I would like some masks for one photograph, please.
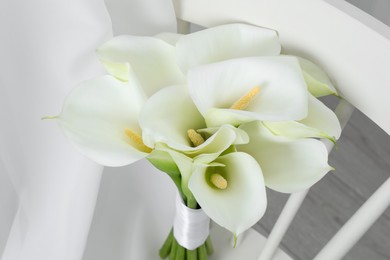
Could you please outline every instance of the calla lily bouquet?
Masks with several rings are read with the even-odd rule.
[[[280,54],[281,46],[275,31],[244,24],[228,24],[185,35],[163,33],[153,37],[119,36],[106,43],[97,50],[97,55],[109,74],[82,83],[74,89],[66,99],[61,114],[56,117],[65,134],[84,155],[105,166],[121,166],[130,164],[145,157],[156,167],[170,176],[178,188],[182,201],[188,208],[203,210],[213,221],[231,231],[235,237],[252,226],[263,216],[267,204],[266,187],[281,192],[290,193],[307,189],[333,168],[328,165],[328,155],[325,146],[319,139],[326,138],[335,141],[340,135],[341,129],[337,116],[316,98],[330,94],[337,95],[331,81],[319,67],[306,59]],[[211,252],[211,243],[207,238],[196,248],[185,248],[171,231],[160,252],[161,258],[180,259],[207,259],[207,252]]]

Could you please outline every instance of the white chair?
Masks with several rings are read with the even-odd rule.
[[[178,0],[174,2],[179,22],[179,32],[188,33],[190,22],[206,27],[235,22],[243,22],[273,29],[278,32],[283,48],[283,52],[308,58],[323,67],[334,81],[344,100],[335,109],[344,127],[355,107],[365,114],[385,131],[390,134],[390,106],[388,100],[390,92],[390,28],[349,4],[342,1],[330,0],[266,0],[262,1],[250,0],[216,0],[212,1],[200,0],[195,1],[187,0]],[[390,204],[390,179],[388,179],[377,190],[337,233],[317,255],[314,259],[321,260],[334,260],[342,258],[386,209]],[[245,249],[238,253],[242,259],[258,259],[253,256],[257,254],[259,259],[291,259],[278,248],[284,235],[305,197],[308,191],[291,195],[271,233],[267,239],[258,234],[251,231],[243,238],[242,245],[245,244]],[[231,256],[235,252],[224,251],[223,256],[213,256],[217,259],[238,259]],[[329,152],[333,145],[327,144]]]

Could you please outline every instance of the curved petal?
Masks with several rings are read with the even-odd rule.
[[[181,175],[180,170],[177,163],[173,160],[172,156],[165,150],[167,149],[154,149],[147,157],[146,159],[158,169],[166,173],[173,179],[176,177]]]
[[[238,129],[229,125],[224,125],[219,128],[217,132],[209,137],[203,144],[193,148],[190,150],[184,150],[185,153],[200,160],[200,157],[210,158],[209,155],[213,155],[216,157],[226,150],[232,145],[247,143],[249,140],[248,136],[245,132],[240,129]]]
[[[284,121],[282,122],[263,122],[264,126],[275,135],[280,136],[291,138],[324,138],[328,139],[333,142],[337,142],[335,138],[328,135],[324,132],[319,129],[314,128],[303,124],[296,121]]]
[[[138,117],[140,110],[144,103],[146,98],[135,83],[128,82],[124,83],[111,76],[105,76],[90,80],[82,83],[74,89],[66,99],[61,113],[58,117],[58,121],[63,130],[66,135],[79,150],[86,156],[100,164],[107,166],[120,166],[127,165],[144,157],[148,154],[141,151],[134,145],[129,137],[125,133],[125,129],[127,128],[140,134],[140,129],[138,123]]]
[[[309,97],[308,116],[299,122],[309,127],[313,128],[318,129],[327,135],[333,138],[337,139],[340,137],[342,129],[339,121],[335,113],[329,108],[325,105],[319,100],[311,95]]]
[[[237,137],[233,144],[235,145],[238,144],[245,144],[249,142],[249,138],[245,131],[242,130],[238,128],[233,127],[230,125],[224,125],[221,127],[215,127],[200,129],[197,130],[197,132],[201,134],[207,138],[207,139],[211,137],[223,128],[227,127],[231,129],[235,132]]]
[[[300,57],[298,57],[305,81],[308,87],[309,92],[316,97],[326,96],[332,94],[337,96],[337,92],[331,81],[325,72],[315,64],[310,61]]]
[[[164,143],[173,149],[181,151],[192,157],[207,154],[216,154],[216,157],[233,144],[247,142],[248,138],[245,132],[229,125],[222,126],[201,145],[194,147],[189,138],[187,132],[190,129],[202,129],[206,126],[204,120],[191,100],[185,87],[181,86],[173,86],[164,88],[148,99],[142,110],[140,118],[140,123],[143,133],[143,140],[147,146],[154,147],[156,143]]]
[[[198,165],[190,178],[188,185],[198,203],[208,216],[218,224],[233,232],[236,236],[254,225],[263,215],[266,209],[267,202],[264,182],[261,170],[257,162],[249,155],[244,153],[236,152],[219,157],[215,162],[225,165],[225,167],[219,166],[205,166]],[[213,173],[217,173],[223,176],[227,182],[227,186],[224,190],[216,187],[211,183],[210,178]]]
[[[304,119],[298,122],[294,121],[274,122],[264,122],[264,124],[272,133],[276,135],[280,135],[293,138],[303,138],[307,137],[320,138],[326,138],[335,141],[340,137],[341,133],[341,127],[338,119],[334,112],[313,96],[309,95],[309,105],[308,116]]]
[[[277,191],[282,192],[290,193],[304,190],[309,188],[319,180],[329,171],[333,168],[327,164],[328,156],[327,151],[324,144],[320,141],[313,139],[293,139],[280,136],[275,136],[270,132],[259,122],[252,122],[239,127],[247,132],[251,140],[249,144],[237,146],[237,150],[251,154],[258,162],[262,168],[266,186]]]
[[[169,44],[173,46],[176,46],[177,41],[184,35],[182,34],[168,32],[164,32],[156,35],[153,37],[160,39]]]
[[[114,38],[103,45],[97,51],[97,55],[109,73],[121,80],[127,81],[126,75],[130,75],[134,73],[147,94],[151,95],[163,87],[171,85],[183,83],[185,80],[183,75],[176,64],[176,59],[175,48],[162,40],[151,37],[146,37],[123,35]]]
[[[188,75],[189,92],[194,102],[199,110],[205,118],[208,126],[216,126],[224,124],[228,124],[237,125],[241,123],[256,120],[278,121],[291,120],[299,120],[307,116],[308,92],[298,62],[294,57],[280,56],[275,57],[256,57],[236,59],[207,65],[196,68],[190,71]],[[232,105],[241,98],[251,91],[258,86],[260,92],[252,98],[248,106],[243,110],[231,109]]]
[[[161,142],[167,144],[175,149],[181,150],[190,148],[192,144],[191,144],[187,134],[187,130],[194,129],[204,128],[205,124],[203,118],[200,114],[189,96],[186,87],[178,85],[164,88],[149,98],[142,110],[140,118],[140,125],[143,131],[143,137],[146,144],[151,147],[154,147],[155,143]]]
[[[245,24],[228,24],[206,29],[201,31],[186,35],[180,38],[176,45],[177,51],[178,63],[183,72],[187,72],[191,68],[201,65],[234,58],[254,56],[269,56],[279,55],[281,48],[276,32],[272,30]]]
[[[195,199],[192,193],[188,187],[188,183],[191,176],[193,172],[193,160],[183,154],[170,149],[164,149],[171,157],[176,164],[179,170],[180,170],[181,178],[181,190],[188,201],[189,200],[195,201]]]

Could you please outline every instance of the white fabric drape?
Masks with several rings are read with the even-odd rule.
[[[117,241],[120,247],[131,239],[132,230],[124,232],[128,226],[120,226],[108,233],[102,234],[105,226],[109,228],[116,223],[133,224],[134,218],[125,219],[129,215],[136,215],[144,221],[143,200],[162,201],[154,197],[167,186],[169,196],[174,197],[172,186],[167,177],[154,171],[143,161],[134,166],[121,169],[105,169],[95,216],[93,214],[101,180],[102,167],[81,156],[64,137],[54,121],[41,121],[42,116],[59,114],[64,98],[77,83],[104,73],[94,54],[96,48],[112,36],[111,21],[103,0],[37,0],[33,1],[11,0],[0,0],[0,255],[2,260],[81,260],[86,250],[85,259],[141,259],[133,252],[118,251],[118,245],[106,241]],[[175,30],[175,19],[171,0],[150,0],[124,1],[109,1],[109,8],[112,13],[115,33],[152,34],[167,30]],[[140,186],[144,184],[154,189],[154,195],[137,198],[145,189]],[[98,256],[102,248],[112,255]],[[148,172],[142,175],[141,181],[133,180],[144,171]],[[153,234],[153,224],[144,234]],[[88,238],[92,217],[94,224]],[[132,190],[139,191],[135,196]]]

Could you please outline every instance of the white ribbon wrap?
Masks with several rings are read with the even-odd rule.
[[[185,206],[179,194],[176,197],[176,210],[173,229],[174,229],[174,236],[179,244],[185,248],[191,250],[193,250],[202,245],[206,240],[209,235],[210,218],[206,215],[202,209],[192,209]]]

